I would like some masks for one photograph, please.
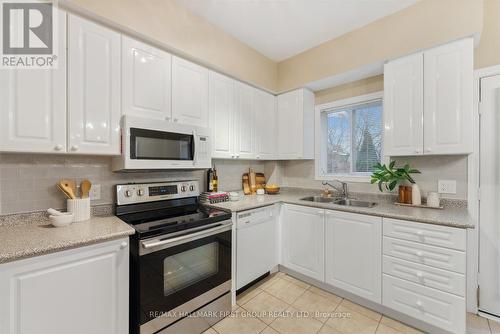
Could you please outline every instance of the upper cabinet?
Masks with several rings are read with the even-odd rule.
[[[68,15],[68,151],[74,153],[84,153],[116,155],[120,154],[120,118],[121,114],[120,101],[121,59],[120,54],[121,34],[74,15]]]
[[[306,89],[300,89],[282,94],[277,97],[278,123],[278,158],[290,160],[295,159],[314,159],[314,94],[310,91]]]
[[[254,149],[255,121],[254,123],[255,115],[255,95],[256,89],[240,82],[236,82],[235,86],[236,98],[234,133],[235,154],[236,158],[247,159],[251,159],[255,158]]]
[[[172,79],[171,68],[172,56],[166,52],[122,35],[122,106],[123,114],[151,118],[166,120],[171,120],[171,92],[172,88],[171,83]]]
[[[255,158],[267,160],[270,159],[276,159],[277,155],[277,121],[276,98],[274,95],[260,90],[256,90],[254,103],[255,107],[254,123],[255,125],[254,129],[255,133]]]
[[[175,56],[172,56],[172,121],[181,123],[204,127],[208,127],[208,69]]]
[[[212,134],[212,158],[234,158],[234,142],[233,138],[234,126],[235,94],[235,83],[233,79],[227,77],[210,70],[209,77],[209,124]]]
[[[472,152],[473,78],[473,41],[471,37],[465,39],[434,48],[424,52],[401,58],[387,63],[384,69],[384,112],[385,136],[384,155],[393,156],[431,154],[466,154]]]
[[[66,35],[65,24],[61,24],[59,30],[59,57],[57,69],[44,69],[30,70],[26,69],[0,70],[0,151],[61,153],[66,152]],[[66,22],[65,12],[59,11],[59,22]]]

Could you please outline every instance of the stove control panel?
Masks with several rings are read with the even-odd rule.
[[[116,196],[118,205],[122,205],[140,203],[157,201],[162,200],[176,199],[190,197],[198,197],[200,193],[198,181],[192,180],[187,181],[163,182],[138,184],[138,183],[118,185],[116,187]]]

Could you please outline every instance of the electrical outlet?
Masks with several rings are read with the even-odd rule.
[[[99,184],[92,184],[89,194],[90,201],[91,200],[97,200],[101,199],[101,185]]]
[[[456,180],[438,180],[438,193],[451,194],[456,194]]]

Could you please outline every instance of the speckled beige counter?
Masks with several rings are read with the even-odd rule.
[[[69,226],[57,228],[51,225],[47,217],[43,214],[25,214],[23,215],[13,215],[9,217],[9,221],[14,221],[18,218],[17,224],[12,223],[0,225],[0,263],[10,262],[16,260],[88,245],[115,239],[126,237],[135,233],[134,229],[124,222],[114,216],[97,217],[93,217],[89,220],[84,222],[74,223]],[[38,217],[37,222],[33,222],[33,217]]]
[[[238,212],[265,206],[277,203],[285,203],[341,211],[391,218],[441,225],[450,226],[460,228],[474,228],[475,224],[474,219],[470,216],[466,207],[446,207],[442,210],[436,209],[404,207],[395,205],[385,196],[370,195],[366,199],[377,203],[376,207],[368,208],[344,206],[327,203],[320,203],[305,201],[300,199],[308,196],[319,195],[319,191],[296,189],[287,189],[276,195],[257,195],[245,196],[237,202],[231,202],[219,203],[211,206],[221,209],[230,210],[233,212]],[[365,199],[357,193],[354,197],[361,199]]]

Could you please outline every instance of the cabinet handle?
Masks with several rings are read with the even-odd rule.
[[[418,300],[416,303],[417,308],[421,310],[423,310],[423,305],[422,301]]]
[[[232,156],[231,154],[231,158],[235,158],[235,157],[234,153]]]
[[[78,145],[73,145],[71,148],[72,151],[77,151],[79,149]]]
[[[124,242],[121,243],[120,246],[121,249],[125,249],[127,247],[128,243],[124,241]]]
[[[174,122],[178,122],[178,119],[176,118],[173,119]]]
[[[421,150],[417,149],[416,148],[415,153],[420,153],[420,151]]]
[[[238,154],[237,153],[236,158],[239,158],[241,156]]]
[[[416,273],[417,278],[421,280],[423,277],[423,273],[419,271]]]
[[[420,230],[419,229],[416,233],[416,235],[420,237],[424,237],[425,236],[425,232]]]
[[[166,119],[164,120],[170,121],[171,119],[172,118],[168,116],[164,118]]]
[[[54,149],[54,150],[59,151],[61,151],[63,149],[63,145],[59,144],[55,146]]]
[[[419,251],[417,251],[416,254],[416,256],[421,258],[422,256],[423,258],[423,252]]]
[[[431,148],[427,148],[426,151],[427,152],[432,152],[432,149]]]

